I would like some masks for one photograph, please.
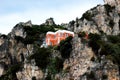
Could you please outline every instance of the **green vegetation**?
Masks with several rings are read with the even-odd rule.
[[[68,30],[66,28],[60,25],[54,25],[54,29],[57,30]]]
[[[20,63],[16,64],[15,64],[11,66],[10,66],[6,73],[7,74],[2,75],[0,78],[0,80],[17,80],[16,73],[17,72],[22,69],[22,64]]]
[[[40,34],[44,34],[49,31],[53,31],[54,33],[55,30],[53,26],[48,26],[42,25],[38,26],[40,25],[32,25],[32,27],[26,26],[24,28],[25,32],[26,30],[27,35],[24,41],[25,44],[32,44],[36,41],[40,41]]]
[[[32,77],[32,80],[36,80],[36,77]]]
[[[74,26],[75,21],[73,20],[68,23],[72,26]]]
[[[35,45],[34,48],[34,54],[30,55],[28,58],[29,61],[33,59],[35,59],[36,65],[44,71],[45,71],[46,68],[48,70],[48,74],[45,80],[53,80],[53,76],[55,76],[55,74],[60,73],[58,72],[62,71],[63,67],[63,59],[57,57],[53,58],[55,57],[52,57],[51,50],[55,49],[54,48],[50,46],[51,47],[45,48],[40,48],[39,46]]]
[[[113,30],[113,27],[115,23],[114,24],[113,20],[110,20],[109,25]]]
[[[50,74],[55,74],[59,72],[59,70],[60,72],[63,67],[63,60],[57,57],[55,58],[50,57],[51,53],[51,49],[54,49],[50,47],[46,48],[42,47],[44,48],[40,48],[39,46],[35,45],[34,49],[35,48],[34,54],[33,54],[27,58],[30,60],[35,59],[36,65],[42,69],[44,69],[48,68],[48,70]]]
[[[91,74],[87,74],[87,78],[90,79],[97,80],[95,78],[95,74],[92,70],[90,73]]]
[[[91,60],[92,61],[94,62],[95,61],[95,57],[92,57]]]
[[[119,21],[119,29],[120,27],[120,19]]]
[[[88,43],[90,47],[91,46],[93,50],[97,55],[98,51],[99,47],[100,49],[99,41],[100,43],[101,38],[99,34],[94,34],[90,33],[89,35],[89,39],[90,39]]]
[[[19,36],[15,36],[15,38],[18,43],[21,42],[27,45],[28,44],[34,44],[34,51],[33,53],[35,54],[31,54],[27,59],[29,60],[29,62],[33,59],[34,59],[36,63],[36,67],[37,66],[43,70],[44,71],[46,69],[48,69],[48,74],[49,74],[46,79],[49,80],[53,79],[51,77],[55,75],[55,74],[60,72],[62,70],[63,66],[63,59],[57,57],[55,58],[51,57],[51,51],[55,48],[51,46],[50,46],[46,48],[42,47],[44,48],[40,48],[38,44],[36,44],[36,42],[40,43],[41,42],[41,38],[42,40],[45,36],[45,35],[48,31],[52,31],[53,32],[57,30],[58,29],[66,29],[62,26],[58,25],[50,25],[52,26],[46,25],[39,25],[41,26],[37,25],[32,25],[32,27],[26,26],[24,26],[24,29],[27,35],[25,38],[23,38]],[[69,42],[71,38],[66,39],[66,42],[68,42],[68,44],[64,44],[66,45],[64,46],[68,46],[71,44],[69,44],[70,42]],[[35,77],[33,77],[32,80],[35,80]],[[43,35],[42,37],[40,36]],[[67,50],[66,48],[65,50]],[[69,52],[68,50],[67,52]]]
[[[92,47],[92,48],[96,55],[106,55],[106,58],[111,59],[109,60],[113,61],[113,63],[117,64],[119,67],[120,69],[120,59],[119,61],[120,57],[120,35],[114,35],[116,36],[112,35],[106,35],[107,41],[105,41],[102,39],[102,35],[94,34],[89,34],[89,40],[90,38],[89,42],[89,46]]]
[[[21,42],[24,43],[24,38],[23,38],[19,36],[15,36],[15,38],[17,41],[17,43]]]
[[[86,33],[84,32],[80,32],[77,34],[79,35],[77,36],[82,38],[86,36]]]
[[[73,37],[71,36],[70,36],[64,40],[61,41],[59,47],[58,45],[58,49],[61,53],[62,58],[69,58],[70,54],[72,50],[72,46],[71,41]]]
[[[120,13],[117,14],[120,16]]]
[[[89,21],[92,21],[93,14],[91,14],[91,13],[87,11],[87,12],[82,15],[81,20],[84,20],[85,19]]]
[[[52,80],[51,75],[49,73],[45,79],[46,80]]]
[[[107,37],[109,42],[116,44],[119,44],[120,42],[120,36],[118,35],[108,35]]]
[[[63,60],[57,57],[53,58],[51,58],[49,64],[47,68],[48,68],[48,73],[54,75],[57,73],[59,73],[63,68]]]
[[[113,7],[108,4],[105,4],[104,6],[106,10],[108,16],[109,16],[109,12],[113,12],[111,11],[116,8],[115,7],[114,5]]]
[[[102,75],[102,79],[105,80],[103,79],[108,79],[108,76],[106,75]]]
[[[67,29],[62,26],[58,25],[53,25],[49,26],[51,25],[47,25],[41,24],[43,25],[32,25],[32,27],[28,26],[25,26],[23,27],[27,35],[25,38],[23,38],[19,36],[15,36],[15,40],[16,38],[17,42],[21,42],[25,44],[32,44],[36,41],[38,41],[38,42],[42,41],[41,38],[40,34],[41,35],[45,35],[48,31],[56,32],[54,31],[61,29]],[[46,36],[41,36],[44,37]],[[17,24],[16,26],[18,26]],[[22,24],[22,26],[23,26],[23,25]]]
[[[39,33],[40,34],[41,33],[45,33],[49,31],[55,31],[53,26],[40,25],[32,25],[32,27],[27,26],[25,27],[24,28],[28,35],[33,35]]]
[[[0,37],[4,37],[2,38],[6,39],[8,38],[7,35],[3,34],[1,35],[0,36]]]
[[[34,54],[33,54],[27,58],[30,60],[35,59],[36,65],[42,69],[45,69],[47,66],[49,62],[49,58],[51,51],[49,48],[43,48],[45,47],[41,48],[39,46],[35,45],[34,47],[35,51],[34,49]]]

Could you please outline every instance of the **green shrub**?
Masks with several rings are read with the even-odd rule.
[[[108,79],[108,75],[102,75],[102,79]]]
[[[108,36],[107,37],[109,41],[110,42],[115,44],[120,43],[120,36],[110,35]]]
[[[8,71],[10,73],[15,73],[22,69],[22,64],[20,63],[16,64],[15,64],[10,67]]]
[[[91,74],[87,74],[87,78],[90,79],[95,79],[95,74],[92,70],[90,73]]]
[[[54,75],[62,70],[63,66],[63,60],[57,57],[55,58],[51,58],[49,64],[47,68],[48,68],[48,73]]]
[[[36,77],[32,77],[32,80],[36,80]]]
[[[26,26],[24,26],[24,29],[27,34],[27,35],[24,42],[26,44],[32,44],[36,41],[40,40],[40,34],[45,34],[49,31],[53,31],[54,32],[55,31],[54,26],[44,25],[32,25],[32,27]]]
[[[120,69],[120,59],[119,61],[120,57],[120,35],[106,35],[107,37],[106,36],[107,40],[108,41],[104,41],[104,39],[101,39],[101,35],[95,34],[89,34],[89,46],[92,47],[93,51],[95,52],[99,59],[100,57],[99,58],[98,53],[99,51],[100,55],[106,55],[106,58],[112,61],[113,61],[113,63],[118,65],[119,67],[119,71]]]
[[[52,80],[51,75],[49,73],[45,79],[46,80]]]
[[[78,37],[82,37],[81,38],[86,36],[86,33],[84,32],[80,32],[79,34],[78,32]]]
[[[120,19],[119,21],[118,25],[119,23],[119,29],[120,27]]]
[[[29,60],[34,59],[35,59],[36,65],[41,68],[44,69],[46,68],[49,62],[49,57],[51,52],[48,48],[44,48],[43,46],[43,48],[39,48],[39,46],[35,46],[34,48],[35,48],[34,54],[33,54],[28,58]]]
[[[17,43],[22,42],[23,43],[24,42],[24,38],[23,38],[19,36],[15,36],[15,38],[17,41]]]
[[[61,53],[61,56],[64,58],[69,58],[70,54],[72,50],[72,45],[70,41],[72,40],[72,36],[70,36],[64,40],[61,41],[59,47],[60,48],[58,48]]]
[[[5,74],[0,77],[0,80],[17,80],[16,72],[19,72],[17,71],[22,70],[22,63],[17,63],[19,64],[15,64],[11,66],[9,66],[9,68],[6,72]]]
[[[2,38],[6,39],[8,38],[7,35],[3,34],[1,35],[0,36],[0,37],[4,37]]]
[[[74,26],[75,22],[74,20],[73,20],[68,23],[72,26]]]
[[[66,30],[66,28],[60,25],[54,25],[54,28]]]
[[[84,20],[85,19],[89,21],[92,21],[93,14],[92,14],[87,11],[87,12],[82,15],[81,20]]]
[[[91,60],[92,61],[94,62],[95,61],[95,57],[92,57]]]
[[[90,33],[89,35],[89,39],[90,39],[88,43],[91,48],[92,46],[92,50],[97,54],[99,47],[100,49],[99,41],[101,40],[101,36],[97,34],[94,34]]]
[[[110,20],[109,25],[113,30],[114,23],[115,24],[113,20]]]
[[[36,39],[35,38],[35,37],[29,35],[25,37],[27,38],[24,39],[24,44],[33,44]]]
[[[105,4],[104,6],[106,10],[108,16],[110,11],[111,13],[114,8],[115,10],[115,6],[113,6],[113,7],[108,4]]]

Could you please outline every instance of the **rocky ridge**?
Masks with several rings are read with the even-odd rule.
[[[110,80],[114,80],[112,79],[118,80],[120,79],[119,74],[119,66],[115,64],[110,60],[105,57],[105,55],[103,55],[99,57],[89,44],[89,40],[85,42],[84,43],[85,39],[78,36],[79,32],[84,32],[88,34],[92,33],[96,33],[99,34],[104,33],[107,35],[119,35],[120,31],[120,11],[119,13],[120,8],[119,5],[115,6],[111,6],[106,4],[104,5],[99,5],[83,14],[83,15],[80,19],[76,18],[76,20],[72,21],[68,24],[63,25],[62,29],[66,28],[69,30],[74,31],[75,35],[75,37],[71,40],[72,50],[70,54],[69,58],[62,58],[60,50],[54,48],[57,48],[55,47],[50,47],[46,49],[50,48],[50,52],[52,52],[47,56],[41,54],[45,52],[46,51],[42,52],[41,50],[41,46],[45,38],[45,33],[48,31],[55,31],[54,27],[58,29],[62,27],[57,25],[56,25],[52,18],[47,19],[46,22],[41,25],[35,25],[31,23],[31,21],[26,22],[26,23],[22,22],[17,24],[8,35],[0,35],[0,55],[1,53],[0,60],[0,79],[5,80],[54,80],[52,79],[59,80]],[[33,54],[38,54],[39,51],[41,51],[39,55],[46,58],[40,62],[47,60],[47,58],[45,57],[49,57],[49,61],[45,68],[38,65],[39,61],[37,61],[37,59],[41,59],[41,57],[37,57]],[[62,64],[62,67],[54,67],[56,66],[56,60],[58,60],[58,62]],[[101,51],[100,48],[98,52]],[[98,58],[100,58],[100,62],[99,60]],[[51,65],[55,65],[55,66],[51,66]],[[56,70],[59,69],[58,71]]]

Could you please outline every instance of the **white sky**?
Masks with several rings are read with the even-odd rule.
[[[103,4],[103,0],[1,0],[0,3],[0,33],[4,34],[8,34],[15,25],[20,22],[28,22],[26,21],[31,20],[33,24],[39,24],[44,23],[47,18],[52,17],[53,17],[56,24],[67,23],[72,20],[75,20],[76,17],[80,18],[83,13],[91,8],[92,8],[98,5],[99,4]]]

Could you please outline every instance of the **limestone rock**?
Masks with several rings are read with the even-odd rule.
[[[53,19],[54,18],[50,18],[46,20],[45,25],[55,25],[55,23]]]
[[[72,31],[74,31],[75,35],[72,41],[71,40],[72,47],[72,51],[69,58],[65,59],[63,59],[64,61],[63,66],[63,70],[62,70],[58,73],[51,76],[51,77],[56,79],[57,80],[89,80],[87,76],[92,72],[94,72],[94,74],[97,80],[102,79],[102,74],[106,75],[108,76],[108,80],[113,80],[115,76],[116,78],[116,80],[118,79],[119,80],[119,69],[117,65],[115,65],[110,61],[105,58],[105,56],[100,57],[101,61],[100,62],[96,61],[91,61],[91,57],[92,59],[94,56],[95,60],[97,57],[93,51],[91,47],[88,46],[88,43],[83,43],[82,40],[83,42],[82,38],[78,37],[78,33],[83,31],[87,33],[95,33],[100,34],[101,32],[102,31],[108,35],[118,35],[120,32],[120,5],[116,5],[115,7],[111,7],[111,10],[107,10],[105,5],[99,5],[94,8],[90,10],[87,11],[81,19],[75,18],[77,19],[69,22],[70,23],[62,24],[62,26],[63,26],[69,30]],[[43,72],[38,66],[37,67],[34,59],[29,61],[30,60],[28,60],[31,55],[35,53],[35,49],[34,46],[40,47],[43,42],[44,40],[45,42],[45,34],[37,34],[37,37],[39,37],[39,40],[34,42],[34,44],[24,44],[24,38],[25,40],[26,36],[29,36],[26,32],[24,28],[25,27],[31,28],[32,26],[31,20],[27,22],[21,22],[16,25],[8,35],[4,35],[0,34],[0,76],[4,75],[9,68],[10,67],[15,64],[22,63],[22,69],[17,71],[16,74],[18,80],[32,80],[33,78],[37,80],[42,80],[46,78],[49,70],[46,68],[45,70],[47,71]],[[55,58],[57,57],[61,59],[62,59],[60,52],[58,50],[54,50],[55,46],[51,51],[51,53],[49,57]],[[53,20],[53,18],[48,18],[44,24],[45,26],[47,25],[48,27],[51,26],[55,25],[55,22]],[[15,38],[16,36],[23,39],[23,42],[18,40]],[[117,3],[112,0],[114,2],[110,5],[115,4],[119,4],[119,0]],[[106,0],[108,4],[108,1]],[[112,67],[112,71],[111,69]]]
[[[107,12],[106,10],[106,6],[99,5],[94,8],[86,12],[86,15],[90,14],[89,15],[91,16],[89,17],[91,20],[86,19],[86,17],[88,16],[84,17],[86,16],[83,16],[83,21],[82,19],[78,19],[78,24],[79,26],[74,25],[74,32],[78,33],[82,31],[89,33],[98,33],[99,35],[100,31],[102,31],[108,35],[116,35],[120,33],[119,25],[120,17],[118,12],[119,12],[118,8],[120,7],[116,6],[114,7],[116,8],[112,8],[111,6],[111,10],[113,10],[111,12]],[[77,23],[75,20],[75,24]]]
[[[80,76],[81,76],[87,71],[88,67],[92,66],[91,65],[91,61],[90,60],[92,56],[93,58],[93,54],[94,54],[91,48],[87,47],[87,44],[85,44],[85,45],[81,43],[81,39],[76,36],[78,35],[76,35],[73,40],[73,50],[69,59],[66,59],[64,63],[64,68],[62,69],[67,70],[68,70],[69,73],[66,73],[67,76],[64,77],[63,80],[69,80],[71,78],[77,80],[81,79],[80,78]]]
[[[120,4],[120,0],[104,0],[105,4],[108,4],[112,6],[119,5]]]
[[[35,79],[37,80],[41,80],[42,79],[44,74],[43,73],[37,66],[29,64],[24,64],[24,66],[23,70],[16,73],[18,80],[32,80],[33,77],[37,78]]]

